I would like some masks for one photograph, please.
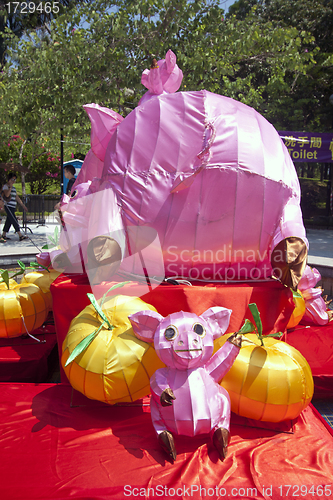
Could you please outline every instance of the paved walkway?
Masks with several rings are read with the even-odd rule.
[[[35,226],[37,225],[30,226],[32,233],[27,230],[27,235],[30,239],[20,241],[17,235],[11,230],[7,235],[10,239],[5,243],[0,243],[0,267],[6,265],[17,265],[17,259],[22,260],[25,264],[29,262],[29,259],[34,260],[35,256],[42,250],[42,246],[46,245],[49,241],[47,235],[54,235],[55,224],[45,226]]]
[[[317,229],[307,229],[307,235],[309,242],[309,254],[308,261],[310,265],[320,265],[329,267],[333,268],[333,230]]]

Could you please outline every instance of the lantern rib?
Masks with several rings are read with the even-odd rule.
[[[84,370],[84,375],[83,382],[82,387],[83,385],[83,392],[86,397],[87,397],[86,388],[86,380],[88,371],[86,370]]]
[[[265,401],[263,407],[260,417],[258,420],[262,421],[264,416],[267,405],[270,381],[270,370],[267,370],[267,375],[266,392]],[[269,351],[266,350],[267,358],[266,357],[265,364],[267,361],[267,359],[269,355]],[[265,348],[265,347],[263,343],[263,348]]]
[[[130,392],[129,386],[126,379],[124,372],[124,371],[123,367],[121,370],[123,377],[124,380],[127,388],[128,394],[130,398],[131,401],[133,402],[132,396]]]
[[[102,377],[103,391],[104,397],[104,401],[108,404],[108,400],[105,382],[106,377],[107,365],[108,357],[107,357],[109,345],[114,339],[111,331],[111,335],[108,339],[106,343],[106,346],[104,360],[104,368],[102,374],[101,372]],[[113,314],[115,309],[115,305],[111,310],[110,312],[108,308],[108,311],[111,317],[110,320],[111,325],[114,325],[114,314]],[[116,298],[115,298],[114,301],[116,305]],[[106,311],[105,309],[105,314],[107,314]],[[103,307],[104,305],[106,303],[103,303]]]
[[[102,384],[104,397],[104,401],[107,405],[108,404],[108,400],[105,388],[105,374],[104,371],[101,375],[102,380]]]
[[[22,318],[23,318],[23,313],[20,298],[20,290],[15,296],[17,303],[18,308],[18,312],[20,316],[21,321],[20,324],[20,335],[24,334],[25,333],[24,330],[25,330],[24,325]]]
[[[247,377],[247,373],[244,369],[243,377],[239,393],[238,404],[238,415],[241,415],[240,410],[241,402],[241,398],[242,396],[245,397],[242,393],[246,377]],[[250,355],[251,357],[251,354],[254,348],[252,348]],[[251,349],[251,345],[249,348]]]
[[[31,327],[31,331],[34,331],[37,319],[37,312],[35,304],[33,298],[28,293],[29,300],[30,300],[34,310],[34,323],[32,329]],[[25,328],[27,331],[27,328],[25,324]],[[45,306],[45,301],[44,304]],[[22,316],[23,318],[23,315]]]
[[[151,377],[150,376],[146,369],[145,365],[142,363],[141,363],[144,370],[147,376],[147,377],[149,381]],[[146,353],[147,353],[149,349],[153,349],[153,347],[151,346],[147,349]]]
[[[145,373],[147,377],[148,381],[149,381],[151,377],[150,376],[146,369],[144,363],[143,365],[142,360],[144,356],[144,354],[141,359],[137,356],[136,351],[132,349],[130,345],[125,346],[128,348],[135,357],[136,358],[136,362],[139,362]],[[149,347],[145,353],[144,353],[145,355],[148,351],[148,350],[153,348],[154,347],[150,346]]]
[[[2,311],[2,315],[4,319],[4,321],[6,336],[4,337],[9,338],[9,336],[7,326],[7,321],[5,313],[5,294],[3,294],[2,301],[1,300]]]
[[[149,381],[150,379],[150,378],[142,362],[143,361],[139,359],[135,351],[131,349],[130,345],[126,345],[126,348],[129,349],[136,359],[135,363],[136,362],[140,362],[141,367],[143,368],[148,378]],[[127,380],[125,376],[124,368],[122,368],[123,377],[125,381],[126,385],[128,389],[128,393],[131,400],[133,403],[133,400],[129,385],[128,386]],[[125,369],[126,371],[126,366]]]
[[[290,381],[290,371],[287,367],[285,361],[284,356],[282,356],[283,352],[282,352],[277,348],[274,349],[280,353],[280,357],[282,360],[284,364],[286,369],[286,373],[288,392],[288,399],[283,417],[281,420],[284,420],[288,412],[289,407],[290,403],[291,392],[290,391],[291,386]]]
[[[72,362],[69,366],[68,375],[67,374],[68,379],[70,382],[73,388],[73,386],[71,382],[71,373],[73,364]],[[67,347],[69,355],[70,355],[69,348]]]
[[[306,385],[306,379],[304,373],[305,373],[302,367],[302,366],[296,358],[290,354],[289,355],[296,365],[298,369],[301,374],[302,388],[302,406],[304,407],[306,399],[306,389],[305,391]]]

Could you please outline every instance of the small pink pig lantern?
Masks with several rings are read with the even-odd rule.
[[[182,311],[172,314],[165,318],[155,311],[142,311],[129,316],[134,332],[138,338],[147,342],[153,342],[157,354],[167,367],[157,370],[150,380],[151,392],[151,415],[154,427],[161,445],[173,460],[177,459],[173,435],[195,436],[201,434],[210,434],[222,461],[226,457],[230,434],[230,401],[228,393],[218,383],[231,367],[239,352],[241,345],[241,337],[237,337],[237,332],[228,338],[228,342],[212,356],[214,339],[220,337],[227,329],[232,311],[222,307],[211,307],[200,316]]]

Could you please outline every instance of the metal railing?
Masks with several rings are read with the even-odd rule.
[[[59,201],[60,197],[59,195],[36,195],[30,194],[22,196],[22,201],[26,206],[28,210],[27,212],[23,211],[19,205],[17,208],[18,212],[22,212],[22,227],[26,230],[29,224],[45,225],[48,223],[57,223],[56,214],[54,210],[55,204]]]

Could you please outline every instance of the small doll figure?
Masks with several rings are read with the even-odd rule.
[[[241,337],[236,333],[229,337],[227,342],[212,356],[214,347],[213,341],[227,331],[232,310],[221,307],[212,307],[199,316],[195,314],[181,311],[170,315],[165,318],[154,311],[142,311],[129,316],[135,333],[138,338],[147,342],[153,342],[157,354],[167,367],[157,370],[150,380],[151,392],[151,415],[153,424],[162,447],[174,461],[177,455],[173,435],[195,436],[201,434],[210,434],[214,445],[218,451],[222,462],[226,456],[230,437],[230,399],[228,393],[218,383],[231,367],[239,352],[241,345]]]

